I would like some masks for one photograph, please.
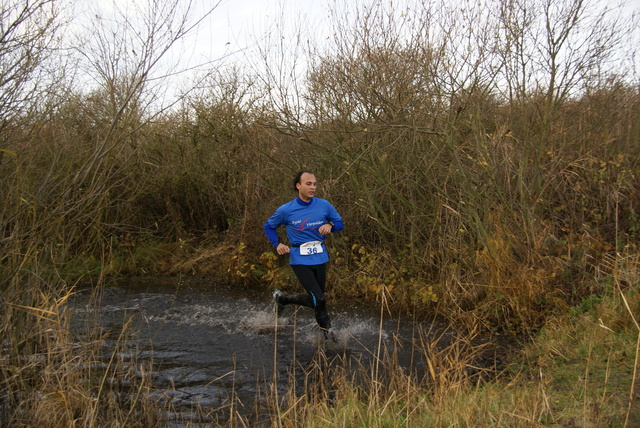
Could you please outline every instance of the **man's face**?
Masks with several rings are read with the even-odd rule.
[[[300,182],[296,185],[298,189],[300,199],[308,203],[315,194],[316,184],[316,179],[314,175],[307,173],[303,173],[300,178]]]

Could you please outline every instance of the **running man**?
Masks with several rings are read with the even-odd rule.
[[[325,293],[326,271],[329,258],[324,241],[328,234],[338,232],[344,228],[341,217],[335,208],[326,200],[315,197],[316,185],[315,175],[310,170],[301,170],[295,177],[293,182],[294,190],[298,195],[295,199],[279,207],[264,225],[265,233],[279,255],[289,254],[290,266],[307,293],[286,295],[279,290],[273,291],[273,297],[280,315],[285,305],[295,304],[313,308],[318,325],[325,337],[336,341],[335,336],[331,331],[331,322],[326,306]],[[290,247],[280,242],[276,229],[284,224]]]

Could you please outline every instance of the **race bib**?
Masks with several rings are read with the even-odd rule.
[[[322,241],[310,241],[300,245],[300,254],[303,255],[308,255],[319,254],[323,252]]]

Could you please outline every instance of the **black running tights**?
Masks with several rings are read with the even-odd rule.
[[[319,326],[324,329],[331,329],[331,323],[326,307],[325,293],[326,273],[326,263],[318,265],[290,265],[301,284],[307,292],[307,294],[299,294],[287,295],[283,303],[286,304],[296,304],[306,306],[314,309],[317,322]]]

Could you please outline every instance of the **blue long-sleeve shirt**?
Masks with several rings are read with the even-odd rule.
[[[322,253],[307,255],[301,255],[299,245],[312,241],[319,241],[324,242],[326,236],[319,233],[318,229],[323,225],[329,222],[333,223],[332,234],[345,228],[341,217],[333,206],[326,200],[315,197],[308,202],[302,201],[299,197],[279,207],[276,211],[266,222],[264,226],[265,235],[276,248],[279,242],[276,230],[280,225],[285,225],[287,236],[291,245],[290,254],[290,265],[314,265],[328,262],[328,253],[325,247]]]

